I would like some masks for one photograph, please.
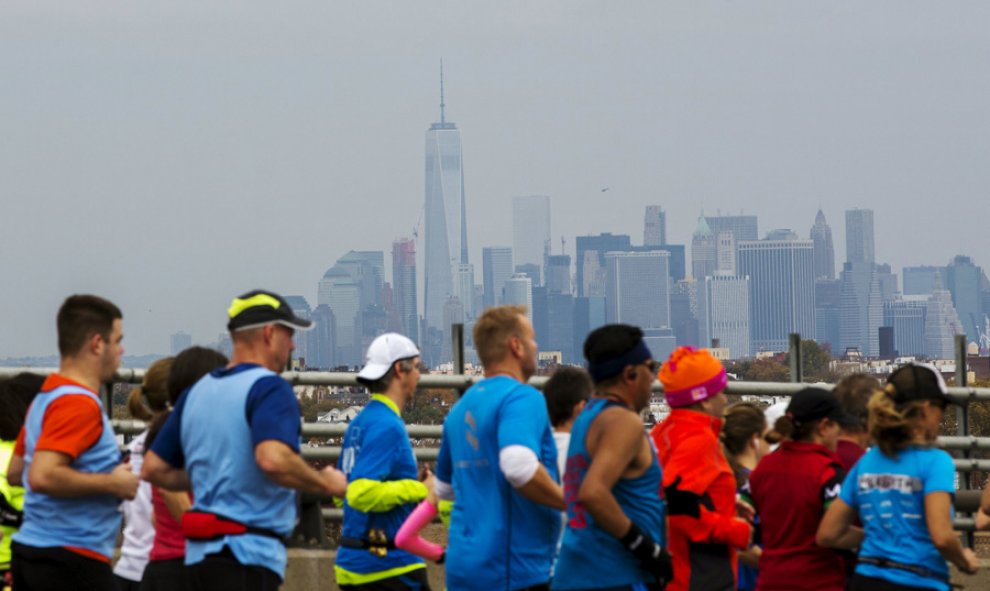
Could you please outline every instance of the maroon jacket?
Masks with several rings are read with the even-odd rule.
[[[749,482],[752,499],[759,515],[763,546],[757,583],[758,591],[787,591],[800,590],[843,591],[846,581],[846,570],[840,555],[833,550],[819,547],[815,542],[816,532],[829,502],[838,497],[844,475],[838,457],[824,446],[813,443],[786,441],[774,452],[764,458],[750,475]]]

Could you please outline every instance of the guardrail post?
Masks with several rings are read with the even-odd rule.
[[[955,335],[955,350],[956,356],[955,387],[966,387],[968,382],[967,369],[967,359],[966,348],[967,344],[966,335]],[[957,436],[965,437],[969,435],[969,413],[968,400],[956,407],[956,430]],[[972,473],[966,473],[964,477],[960,477],[962,490],[970,490]],[[973,531],[967,531],[964,540],[968,547],[973,547]],[[963,453],[963,457],[968,459],[972,456],[967,448]]]
[[[801,335],[798,333],[791,333],[789,336],[789,359],[791,382],[799,383],[803,381],[803,363],[802,354]]]
[[[454,373],[460,375],[464,374],[464,325],[460,323],[456,323],[452,325],[452,348]]]

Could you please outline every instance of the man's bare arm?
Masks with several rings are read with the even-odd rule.
[[[642,423],[635,414],[618,409],[611,409],[600,414],[589,432],[588,439],[595,442],[591,464],[579,490],[578,499],[604,531],[620,539],[629,531],[632,522],[624,513],[612,493],[612,488],[640,452],[644,442]]]
[[[328,466],[318,471],[308,465],[301,456],[284,443],[276,440],[266,440],[255,446],[255,460],[261,470],[276,484],[304,492],[334,496],[342,498],[346,495],[347,480],[344,474],[332,466]]]
[[[111,473],[86,473],[78,471],[71,467],[72,459],[68,455],[54,451],[40,450],[35,452],[28,474],[28,481],[33,491],[55,497],[69,498],[102,494],[110,494],[127,500],[135,498],[139,482],[138,477],[132,473],[130,466],[123,464],[117,465]]]
[[[11,458],[8,468],[7,475],[8,484],[12,486],[23,486],[23,474],[24,464],[23,457],[15,454]]]
[[[191,491],[191,484],[185,470],[174,467],[159,456],[153,451],[149,450],[145,453],[142,467],[141,478],[162,489],[170,491]]]
[[[524,497],[530,501],[560,510],[565,510],[566,508],[561,487],[552,479],[544,466],[540,465],[533,477],[525,484],[515,489]]]

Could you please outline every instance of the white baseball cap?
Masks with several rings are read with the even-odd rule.
[[[420,352],[416,345],[409,338],[397,333],[385,333],[375,338],[367,349],[365,365],[358,374],[358,380],[364,382],[372,382],[380,379],[390,370],[395,362],[420,356]]]

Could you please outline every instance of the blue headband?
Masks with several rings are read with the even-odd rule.
[[[644,340],[640,340],[635,346],[620,356],[600,362],[596,362],[588,361],[587,368],[594,382],[601,382],[617,375],[627,366],[640,364],[647,360],[652,358],[652,354]]]

